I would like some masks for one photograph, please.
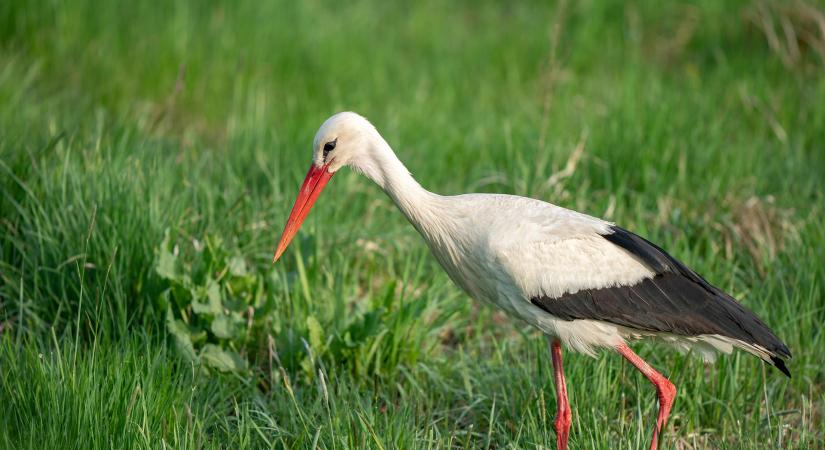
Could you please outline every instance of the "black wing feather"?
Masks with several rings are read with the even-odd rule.
[[[543,296],[531,299],[532,303],[558,318],[565,320],[577,320],[582,319],[599,320],[643,331],[664,332],[688,336],[707,334],[717,334],[760,346],[772,353],[772,363],[789,376],[789,372],[780,358],[790,358],[790,351],[758,317],[727,294],[712,285],[656,245],[633,233],[615,226],[603,238],[624,249],[650,268],[657,275],[631,286],[620,286],[583,290],[553,298]]]

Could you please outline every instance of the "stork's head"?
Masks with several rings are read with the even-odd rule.
[[[326,167],[330,173],[334,173],[344,166],[353,166],[357,170],[369,159],[372,152],[372,145],[378,133],[373,125],[365,118],[353,112],[341,112],[332,116],[323,123],[317,132],[313,141],[313,164],[317,167]]]
[[[280,257],[296,233],[323,189],[333,174],[343,166],[349,166],[368,176],[378,168],[375,160],[376,144],[383,141],[373,125],[365,118],[353,112],[342,112],[334,115],[325,121],[316,133],[313,143],[312,163],[296,199],[276,250],[273,263]]]

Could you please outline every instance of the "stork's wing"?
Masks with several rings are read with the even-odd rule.
[[[551,289],[542,289],[543,293],[530,298],[532,303],[554,316],[564,320],[585,319],[603,321],[633,329],[651,332],[663,332],[686,336],[719,335],[765,350],[775,366],[790,376],[782,360],[791,356],[788,349],[761,320],[731,297],[711,284],[654,244],[622,228],[610,226],[607,233],[599,234],[607,248],[619,249],[650,270],[650,274],[629,282],[605,283],[588,288],[568,290],[562,293],[546,293]],[[598,259],[604,260],[604,251]],[[600,267],[590,267],[596,272]]]

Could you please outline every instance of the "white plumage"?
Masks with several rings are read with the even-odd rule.
[[[592,355],[597,347],[615,349],[637,367],[653,382],[660,394],[660,410],[652,447],[669,411],[676,388],[628,349],[625,340],[653,337],[683,349],[693,348],[710,360],[714,349],[729,353],[734,346],[742,348],[788,372],[780,358],[791,357],[786,347],[750,312],[651,243],[608,222],[538,200],[509,195],[485,194],[442,196],[427,191],[417,183],[374,127],[364,118],[348,111],[333,116],[322,125],[314,139],[313,162],[282,236],[275,258],[279,258],[331,175],[344,166],[351,167],[379,185],[417,229],[452,280],[471,297],[492,304],[541,330],[551,338],[559,399],[559,418],[556,423],[560,449],[566,446],[569,417],[561,358],[561,346]]]
[[[593,355],[593,347],[604,346],[613,347],[623,341],[616,325],[586,321],[560,321],[532,304],[529,299],[541,295],[556,296],[585,289],[635,283],[654,274],[624,251],[601,238],[599,233],[606,234],[609,223],[541,201],[509,195],[475,194],[452,196],[438,196],[422,190],[407,190],[406,195],[417,196],[416,211],[404,213],[426,240],[435,256],[455,283],[472,297],[495,305],[514,317],[526,321],[578,351]]]

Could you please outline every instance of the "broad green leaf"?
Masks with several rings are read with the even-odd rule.
[[[197,314],[207,314],[215,316],[222,314],[223,308],[221,292],[219,284],[213,280],[209,279],[205,297],[206,297],[207,303],[196,301],[192,301],[192,310]],[[197,298],[202,298],[203,295],[196,296],[192,295]]]
[[[165,232],[163,241],[157,250],[157,260],[155,268],[156,271],[162,278],[173,281],[179,281],[181,276],[180,265],[177,256],[172,252],[173,245],[170,230],[167,228]]]
[[[223,307],[228,310],[233,312],[240,313],[246,311],[248,304],[241,299],[238,295],[234,295],[229,297],[225,299],[223,303]]]
[[[203,362],[209,366],[223,372],[234,372],[246,370],[247,364],[245,360],[237,353],[231,350],[225,350],[216,345],[208,344],[203,347],[200,355]]]
[[[221,339],[231,339],[236,335],[237,331],[234,320],[229,316],[224,314],[220,314],[211,322],[211,329],[215,336]]]
[[[235,256],[230,259],[228,265],[230,273],[234,276],[240,277],[241,276],[245,276],[248,272],[246,263],[244,259],[239,256]]]
[[[189,327],[181,321],[176,319],[173,314],[171,308],[167,308],[167,329],[174,338],[176,348],[180,353],[184,357],[189,361],[196,361],[197,357],[193,346]]]
[[[219,284],[215,281],[210,279],[208,283],[207,290],[207,296],[209,300],[210,304],[221,304],[221,292]]]

